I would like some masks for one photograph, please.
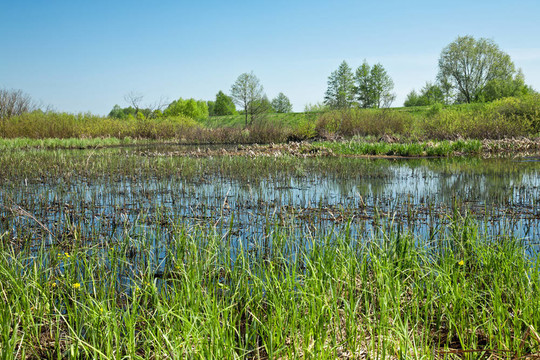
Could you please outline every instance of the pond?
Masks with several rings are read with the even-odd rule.
[[[394,159],[259,157],[254,158],[223,156],[199,158],[167,155],[162,149],[155,153],[143,148],[74,151],[33,151],[5,153],[0,158],[0,167],[4,170],[0,178],[0,234],[7,233],[10,239],[31,239],[36,246],[77,236],[84,241],[109,244],[120,241],[127,235],[158,243],[168,235],[167,229],[177,223],[213,227],[233,238],[234,243],[252,243],[267,235],[272,227],[286,225],[298,233],[315,232],[329,235],[345,227],[357,238],[368,236],[383,222],[424,237],[444,229],[452,217],[468,215],[479,220],[479,227],[490,236],[509,234],[529,240],[539,238],[540,163],[531,160],[463,158],[439,159]]]

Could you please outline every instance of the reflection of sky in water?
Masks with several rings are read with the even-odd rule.
[[[517,162],[497,160],[500,167],[487,166],[491,161],[477,161],[474,172],[470,167],[449,161],[424,161],[419,164],[409,161],[377,161],[378,167],[375,173],[361,171],[350,177],[343,177],[338,174],[321,174],[316,171],[307,172],[302,176],[283,176],[279,174],[254,181],[240,181],[217,176],[196,182],[174,177],[122,178],[117,182],[104,177],[90,183],[83,179],[69,183],[60,182],[16,187],[5,191],[15,202],[26,208],[35,209],[34,214],[37,218],[61,228],[67,216],[75,220],[82,218],[81,225],[89,231],[120,233],[127,222],[135,222],[143,211],[146,217],[156,216],[156,209],[174,219],[181,218],[184,222],[197,221],[215,222],[217,217],[226,222],[234,216],[234,226],[242,231],[242,236],[248,237],[260,234],[262,224],[278,219],[276,213],[283,215],[292,208],[303,210],[331,207],[332,217],[338,209],[356,211],[365,205],[364,210],[373,216],[374,206],[386,213],[396,212],[402,215],[407,206],[420,209],[422,203],[434,208],[451,208],[456,201],[472,205],[477,209],[489,209],[491,214],[506,214],[510,209],[518,212],[512,216],[513,228],[519,235],[538,235],[537,205],[540,195],[539,165],[522,167]],[[295,218],[297,225],[302,228],[302,221],[312,222],[319,228],[340,226],[319,213],[305,219]],[[420,211],[413,219],[424,223],[414,231],[426,232],[427,215]],[[12,223],[12,231],[17,225],[28,224],[29,219],[19,219]],[[154,226],[150,221],[146,224],[139,224],[139,229],[149,230]],[[534,227],[533,233],[524,231],[525,226]],[[496,222],[488,226],[496,229],[502,226]],[[45,202],[50,209],[41,208]],[[526,219],[527,224],[517,222]]]

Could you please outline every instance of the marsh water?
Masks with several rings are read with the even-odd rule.
[[[354,238],[363,239],[384,223],[422,237],[429,237],[435,232],[447,231],[446,226],[456,214],[478,219],[478,226],[489,236],[509,234],[534,242],[540,235],[540,163],[534,159],[490,159],[468,158],[430,159],[365,159],[355,158],[231,157],[227,156],[198,158],[171,155],[161,149],[132,148],[122,149],[11,152],[1,155],[0,216],[0,232],[14,241],[29,241],[35,246],[56,241],[74,239],[108,246],[124,239],[143,239],[158,244],[171,233],[166,230],[179,224],[211,227],[233,239],[233,243],[249,245],[268,235],[277,226],[285,226],[300,234],[321,233],[331,236],[345,227]]]

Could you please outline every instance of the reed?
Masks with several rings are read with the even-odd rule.
[[[257,239],[251,247],[245,242],[232,249],[231,242],[213,227],[186,227],[179,221],[162,230],[171,233],[168,244],[156,244],[149,238],[126,235],[108,242],[107,246],[75,245],[68,251],[57,245],[15,248],[4,235],[0,242],[0,325],[1,331],[0,350],[7,358],[116,358],[121,357],[144,358],[155,357],[198,358],[338,358],[347,356],[381,358],[393,357],[410,358],[470,357],[480,355],[514,358],[538,353],[540,346],[537,330],[540,326],[540,276],[537,256],[528,257],[525,243],[511,236],[485,238],[471,218],[455,216],[448,231],[430,239],[422,239],[394,228],[386,221],[368,238],[352,238],[347,230],[342,231],[331,241],[316,233],[298,235],[288,226],[274,226],[266,239]]]

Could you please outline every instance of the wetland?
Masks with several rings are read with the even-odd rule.
[[[0,279],[2,339],[0,349],[18,358],[115,358],[120,354],[131,357],[240,358],[363,358],[520,357],[539,352],[540,305],[538,259],[540,208],[540,163],[538,157],[510,157],[380,158],[336,156],[327,147],[294,145],[284,147],[182,146],[169,144],[78,150],[7,150],[0,154]]]

